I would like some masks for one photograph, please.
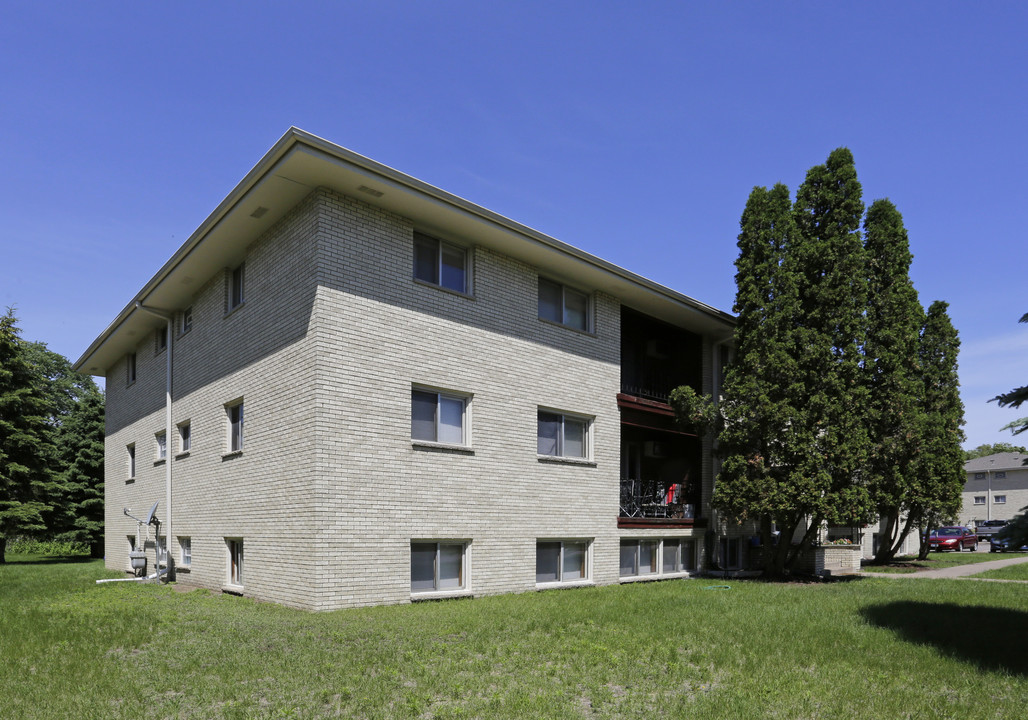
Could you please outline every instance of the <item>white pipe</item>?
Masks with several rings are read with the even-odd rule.
[[[166,392],[165,415],[165,455],[166,497],[165,504],[166,546],[170,543],[172,536],[172,463],[173,456],[172,449],[173,445],[172,428],[172,382],[173,322],[175,316],[173,312],[144,306],[142,302],[137,300],[134,307],[166,320]],[[172,567],[171,554],[166,549],[166,565],[168,569],[170,580]],[[160,545],[159,533],[155,544]]]
[[[119,582],[139,582],[156,579],[161,575],[167,573],[167,568],[163,569],[160,569],[152,575],[144,577],[122,578],[101,579],[96,581],[96,584]]]

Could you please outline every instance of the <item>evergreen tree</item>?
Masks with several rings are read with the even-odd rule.
[[[928,309],[921,334],[919,350],[923,388],[921,425],[919,433],[919,446],[910,482],[906,506],[911,522],[922,529],[920,555],[923,560],[928,554],[927,531],[940,522],[954,517],[960,509],[963,488],[965,480],[963,442],[963,406],[959,396],[958,365],[959,339],[947,313],[948,303],[936,300]]]
[[[810,541],[820,524],[851,525],[868,521],[873,515],[873,504],[865,479],[860,475],[869,454],[867,423],[862,411],[868,406],[869,390],[863,379],[862,350],[866,332],[865,315],[867,300],[867,260],[860,233],[860,222],[864,209],[852,155],[848,149],[840,148],[831,153],[826,163],[810,169],[798,191],[793,210],[799,232],[798,240],[782,265],[799,276],[799,308],[793,351],[799,365],[797,382],[804,394],[803,412],[793,416],[793,431],[801,438],[807,451],[793,471],[807,482],[806,494],[812,505],[811,521],[804,544]]]
[[[59,433],[60,444],[59,469],[55,484],[57,489],[50,529],[58,540],[82,543],[88,546],[93,557],[103,556],[104,524],[104,396],[95,386],[84,390],[63,420]]]
[[[867,332],[864,347],[864,367],[869,391],[868,404],[865,409],[868,425],[870,451],[864,474],[879,515],[886,523],[875,560],[886,563],[893,558],[911,530],[910,518],[902,522],[917,446],[921,391],[918,351],[923,312],[909,275],[912,258],[901,214],[889,200],[877,200],[868,209],[864,224],[868,274]]]
[[[1000,407],[1009,406],[1016,409],[1020,407],[1023,403],[1028,402],[1028,386],[1021,386],[998,396],[992,399],[998,402]],[[1019,434],[1028,430],[1028,417],[1024,417],[1013,421],[1004,427],[1004,429],[1010,429],[1014,435]],[[1020,318],[1019,322],[1024,323],[1028,323],[1028,313]]]
[[[0,563],[4,562],[7,539],[18,534],[45,530],[44,513],[49,509],[45,502],[54,454],[53,430],[47,421],[47,404],[40,390],[39,376],[26,360],[24,344],[20,338],[13,310],[9,309],[0,320]]]
[[[809,498],[810,481],[796,472],[805,442],[792,420],[802,412],[802,398],[797,396],[797,365],[794,353],[796,321],[800,311],[797,278],[784,259],[798,236],[787,187],[778,183],[771,191],[761,187],[754,188],[741,218],[736,267],[737,292],[734,311],[739,315],[735,333],[736,357],[727,370],[719,410],[722,422],[718,440],[723,463],[715,488],[713,504],[733,518],[760,520],[765,548],[776,548],[764,555],[764,571],[770,575],[782,575],[788,560],[789,543],[771,543],[771,522],[776,522],[788,538],[813,508]]]

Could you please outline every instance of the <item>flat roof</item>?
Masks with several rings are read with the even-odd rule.
[[[412,220],[419,230],[486,247],[545,270],[546,274],[615,296],[624,304],[676,325],[721,340],[731,338],[736,317],[645,278],[450,193],[297,128],[289,129],[134,297],[73,365],[76,371],[102,376],[120,357],[132,351],[141,338],[163,323],[160,319],[138,308],[138,304],[171,310],[187,307],[197,289],[219,269],[242,261],[246,247],[316,188],[325,187]]]

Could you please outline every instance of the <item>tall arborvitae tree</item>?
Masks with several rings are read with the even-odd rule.
[[[776,522],[788,538],[813,510],[808,479],[795,472],[805,451],[803,435],[798,434],[792,420],[802,412],[802,393],[797,393],[797,367],[794,336],[799,313],[797,278],[784,260],[797,236],[788,189],[779,183],[770,191],[759,186],[752,191],[741,219],[736,266],[737,292],[734,311],[739,315],[735,333],[736,357],[727,370],[719,409],[722,423],[718,438],[719,452],[723,460],[713,498],[714,505],[733,518],[760,520],[765,548],[776,548],[763,556],[765,574],[782,575],[788,561],[789,543],[771,543],[771,522]]]
[[[868,422],[870,455],[864,473],[879,515],[885,523],[875,562],[889,562],[902,545],[912,526],[910,515],[903,519],[918,443],[921,388],[918,348],[924,312],[909,276],[912,257],[901,214],[889,200],[878,200],[869,207],[864,225],[869,278],[864,368],[870,393],[865,410]]]
[[[13,310],[9,309],[0,320],[0,563],[4,562],[7,539],[23,533],[39,532],[45,529],[44,514],[48,509],[45,501],[50,480],[54,452],[53,431],[46,417],[47,405],[41,392],[39,376],[26,360],[24,344],[20,338]]]
[[[782,266],[799,276],[799,311],[793,349],[798,365],[798,385],[805,392],[803,410],[793,418],[794,431],[806,445],[807,453],[792,471],[805,480],[812,506],[811,519],[804,545],[821,524],[850,525],[868,521],[874,514],[870,493],[861,471],[869,454],[868,429],[862,409],[867,408],[869,393],[863,378],[862,349],[866,332],[867,261],[859,227],[864,208],[852,155],[848,149],[840,148],[831,153],[826,163],[810,169],[798,192],[793,212],[799,232],[798,240],[785,258]]]
[[[1028,402],[1028,386],[1021,386],[998,396],[992,399],[998,402],[998,405],[1002,407],[1007,406],[1017,409],[1024,403]],[[1009,429],[1015,435],[1028,431],[1028,417],[1024,417],[1013,421],[1006,425],[1003,429]],[[1019,322],[1024,323],[1028,323],[1028,313],[1020,318]]]
[[[963,406],[959,396],[958,364],[959,339],[947,313],[948,303],[936,300],[928,309],[921,334],[919,351],[922,380],[922,420],[919,434],[920,444],[911,476],[906,510],[913,521],[921,530],[920,558],[926,558],[928,553],[927,530],[940,522],[955,517],[960,508],[965,479],[963,441]]]
[[[59,430],[59,471],[54,484],[57,489],[50,529],[56,539],[88,545],[92,557],[102,557],[104,542],[104,462],[105,412],[104,395],[93,385],[84,387],[75,404],[64,417]]]

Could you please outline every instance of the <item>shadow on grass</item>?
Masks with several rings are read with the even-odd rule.
[[[861,612],[865,619],[874,625],[891,630],[908,642],[933,645],[945,656],[975,664],[986,670],[998,670],[1028,676],[1028,655],[1025,651],[1024,640],[1028,635],[1028,612],[985,606],[961,606],[952,604],[900,601],[864,608]]]

